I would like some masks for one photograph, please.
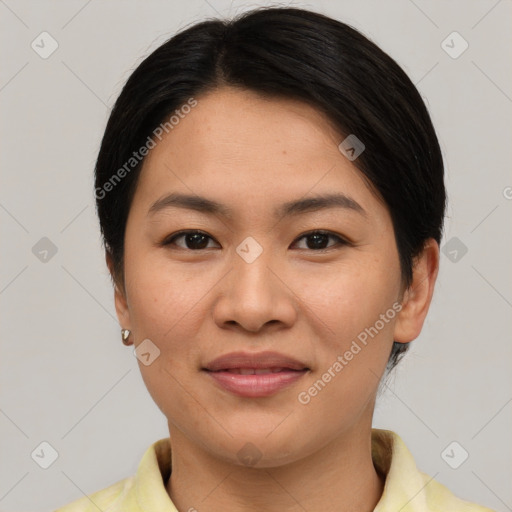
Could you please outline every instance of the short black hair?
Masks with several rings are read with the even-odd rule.
[[[365,145],[365,150],[353,162],[374,192],[388,208],[393,224],[403,281],[407,288],[411,282],[414,259],[422,250],[427,239],[434,238],[440,245],[446,201],[443,160],[438,140],[426,107],[417,89],[399,65],[373,42],[349,25],[318,13],[299,8],[263,7],[243,13],[232,19],[210,19],[195,24],[177,33],[145,58],[129,77],[114,105],[105,130],[95,168],[96,204],[105,248],[112,261],[114,282],[124,288],[124,238],[128,214],[144,158],[133,159],[134,151],[144,146],[157,126],[190,100],[224,86],[236,87],[256,92],[270,98],[288,98],[300,100],[325,113],[344,136],[354,135]],[[410,345],[394,342],[386,369],[391,371]]]

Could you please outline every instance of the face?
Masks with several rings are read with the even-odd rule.
[[[121,325],[130,329],[136,346],[151,354],[138,364],[150,394],[168,420],[171,436],[175,432],[218,458],[241,465],[239,450],[249,442],[257,447],[261,465],[274,466],[295,461],[371,423],[376,392],[395,337],[408,338],[400,329],[402,280],[392,222],[386,207],[368,188],[354,164],[337,149],[343,138],[322,114],[311,107],[292,100],[264,99],[252,92],[225,88],[197,98],[197,104],[147,155],[128,217],[125,239],[125,292],[116,291],[116,306]],[[285,386],[264,396],[242,396],[223,387],[205,368],[214,358],[236,351],[255,354],[271,350],[299,361],[306,369]],[[196,202],[161,200],[171,194],[192,196]],[[219,204],[217,211],[199,201],[199,197]],[[338,199],[329,203],[310,199],[338,195]],[[416,312],[416,332],[425,311]]]

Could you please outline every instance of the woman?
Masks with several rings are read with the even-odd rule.
[[[158,440],[146,452],[135,475],[60,509],[60,511],[283,511],[483,511],[489,509],[468,503],[416,468],[414,460],[397,433],[371,428],[379,382],[395,365],[420,332],[431,301],[438,270],[445,203],[442,154],[431,120],[419,93],[398,64],[353,28],[317,13],[291,8],[264,8],[245,13],[233,21],[205,21],[180,32],[147,57],[129,78],[115,105],[106,128],[96,166],[96,200],[108,265],[115,288],[115,303],[125,345],[133,345],[146,386],[168,421],[170,438]]]

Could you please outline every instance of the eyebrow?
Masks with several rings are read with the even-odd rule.
[[[354,211],[366,217],[366,212],[360,204],[350,197],[340,193],[334,194],[325,194],[312,197],[304,198],[284,203],[274,210],[274,216],[278,218],[280,217],[297,215],[336,207]],[[157,200],[149,209],[147,215],[151,216],[168,208],[176,207],[181,208],[188,209],[212,215],[219,215],[229,219],[233,217],[233,210],[225,205],[202,196],[177,193],[171,193]]]

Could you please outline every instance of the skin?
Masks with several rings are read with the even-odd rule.
[[[136,347],[148,337],[161,352],[149,366],[138,365],[151,396],[166,417],[172,442],[172,474],[165,488],[179,510],[240,511],[372,511],[381,497],[384,481],[375,470],[371,457],[371,426],[379,380],[383,375],[393,341],[408,343],[419,335],[432,298],[439,262],[439,247],[430,239],[415,262],[412,286],[404,291],[392,222],[387,208],[367,186],[355,166],[337,149],[343,138],[324,115],[307,105],[290,99],[266,99],[250,91],[225,87],[197,98],[198,104],[147,155],[126,224],[124,284],[115,287],[115,305],[121,327],[130,329]],[[256,352],[272,349],[300,360],[311,370],[292,385],[267,398],[240,398],[220,388],[200,369],[217,356],[240,350]],[[371,326],[399,300],[403,308],[307,405],[298,402],[298,393],[308,390],[366,328]],[[273,217],[273,209],[285,202],[331,192],[345,193],[364,209],[364,215],[352,209],[336,207],[280,218]],[[152,203],[172,192],[204,196],[232,208],[231,219],[173,206],[148,217]],[[250,235],[264,250],[251,264],[242,259],[235,249]],[[184,229],[196,229],[208,234],[202,245],[182,236],[166,247],[160,243]],[[237,454],[248,441],[256,447],[261,458],[255,466],[246,466]],[[317,229],[329,231],[334,237],[322,237],[320,250],[304,233]],[[342,245],[336,235],[351,242]]]

